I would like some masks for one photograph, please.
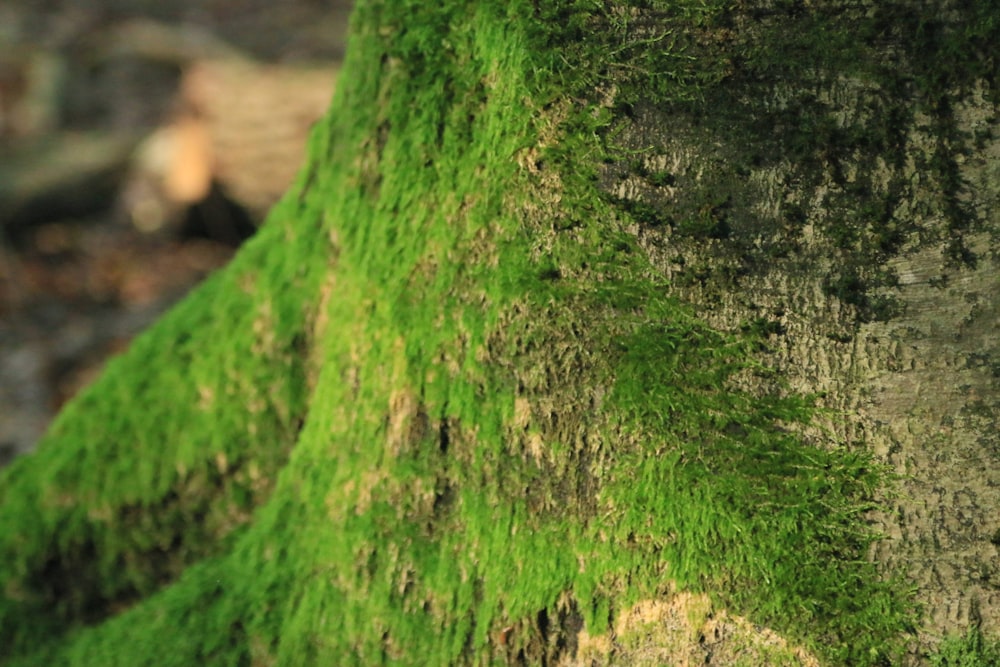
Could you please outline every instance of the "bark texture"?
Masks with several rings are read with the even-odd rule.
[[[838,440],[871,450],[899,476],[894,494],[883,498],[873,518],[887,537],[872,552],[877,562],[907,571],[927,609],[923,639],[927,643],[974,623],[995,634],[1000,628],[998,549],[998,357],[997,202],[1000,195],[1000,144],[997,137],[995,63],[985,50],[988,17],[961,3],[828,3],[806,7],[792,3],[744,3],[724,27],[705,32],[749,55],[720,89],[712,89],[695,109],[656,108],[638,101],[632,118],[622,123],[621,145],[641,158],[607,168],[602,187],[626,205],[647,207],[648,220],[632,228],[660,271],[710,321],[723,328],[762,327],[768,334],[768,363],[802,392],[819,394],[832,413],[828,425]]]

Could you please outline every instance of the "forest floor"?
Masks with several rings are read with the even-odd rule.
[[[163,28],[183,48],[209,41],[230,46],[259,63],[295,67],[300,63],[331,65],[341,60],[351,2],[347,0],[294,0],[277,4],[260,0],[181,0],[167,4],[145,0],[63,0],[45,3],[12,0],[0,6],[0,467],[32,447],[60,407],[98,374],[106,358],[126,348],[130,340],[216,268],[224,264],[262,216],[215,192],[196,206],[173,213],[169,224],[150,230],[136,224],[123,198],[140,145],[176,111],[179,82],[190,63],[156,59],[118,39],[124,25]]]

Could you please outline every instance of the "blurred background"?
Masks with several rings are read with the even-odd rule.
[[[33,446],[58,408],[97,375],[107,357],[126,348],[129,340],[235,252],[290,183],[302,163],[308,130],[327,108],[343,51],[351,2],[341,0],[1,0],[0,5],[0,467]]]

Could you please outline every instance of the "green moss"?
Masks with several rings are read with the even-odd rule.
[[[311,167],[239,258],[146,335],[64,414],[40,452],[4,472],[0,510],[0,618],[8,664],[444,664],[550,660],[569,650],[572,628],[600,634],[619,610],[676,582],[802,641],[832,661],[868,665],[895,654],[913,614],[902,587],[882,580],[864,557],[874,537],[862,518],[885,474],[867,456],[836,447],[816,448],[794,434],[811,416],[810,400],[782,393],[756,396],[737,389],[739,374],[758,372],[752,356],[760,334],[715,332],[667,294],[626,231],[644,212],[618,206],[599,192],[597,170],[611,158],[605,139],[613,118],[587,99],[603,84],[619,84],[623,99],[685,104],[701,99],[729,71],[726,58],[695,62],[698,45],[724,17],[728,3],[641,3],[604,10],[589,3],[396,3],[360,2],[353,18],[351,47],[330,115],[312,139]],[[720,208],[728,199],[724,193],[699,193]],[[44,588],[54,567],[61,588]],[[723,211],[708,208],[713,226]]]
[[[990,665],[1000,664],[1000,641],[987,639],[978,628],[971,628],[966,635],[959,637],[953,636],[944,638],[935,654],[930,657],[930,664],[934,667],[983,667]]]
[[[304,216],[293,231],[278,209],[271,225],[223,274],[217,275],[150,331],[133,342],[127,354],[111,362],[102,378],[63,411],[34,455],[17,461],[4,472],[0,495],[0,558],[5,595],[0,598],[0,622],[7,647],[30,646],[83,623],[95,622],[161,587],[195,560],[221,550],[226,538],[249,520],[251,507],[264,501],[295,440],[304,417],[307,394],[307,304],[316,299],[316,282],[326,262],[325,251],[302,244],[310,223]],[[267,250],[277,243],[285,243],[285,252]],[[289,254],[300,268],[288,272]]]

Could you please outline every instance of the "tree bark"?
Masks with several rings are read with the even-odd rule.
[[[607,168],[602,187],[625,202],[640,202],[675,224],[635,226],[636,235],[659,269],[709,323],[727,330],[751,323],[768,331],[767,363],[802,392],[818,394],[835,416],[827,423],[836,440],[867,449],[900,476],[873,516],[887,539],[876,543],[872,557],[886,568],[905,572],[925,609],[921,641],[926,645],[971,624],[995,634],[1000,628],[996,557],[998,545],[997,410],[997,213],[996,64],[985,53],[985,9],[954,3],[833,3],[806,9],[793,3],[766,3],[732,14],[725,39],[749,55],[748,71],[707,92],[708,115],[678,114],[642,104],[620,134],[624,148],[649,151],[628,169]],[[669,184],[651,184],[650,174],[670,172]],[[702,227],[682,222],[697,208]]]
[[[994,135],[997,23],[988,10],[960,2],[728,2],[427,4],[360,1],[333,106],[312,137],[308,166],[261,231],[231,264],[138,341],[62,414],[39,451],[4,470],[0,492],[0,634],[12,651],[4,664],[286,664],[397,663],[652,664],[880,664],[925,662],[944,634],[1000,631],[996,565],[997,318],[995,263],[998,142]]]

